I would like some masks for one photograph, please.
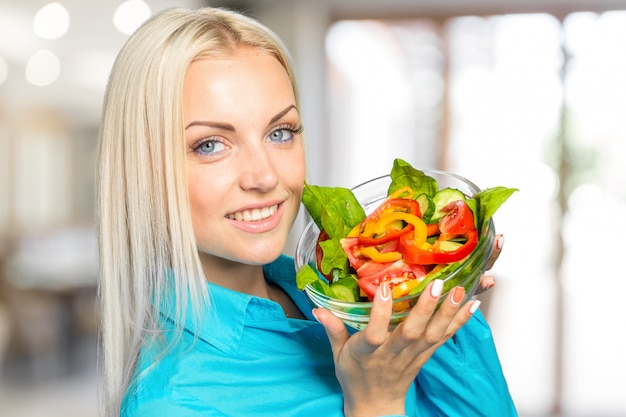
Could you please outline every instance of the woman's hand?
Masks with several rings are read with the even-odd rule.
[[[314,311],[316,317],[325,328],[331,343],[336,367],[336,373],[344,394],[344,412],[347,417],[366,417],[393,414],[404,414],[405,397],[409,387],[426,361],[432,356],[433,352],[467,322],[481,303],[476,299],[462,304],[465,295],[463,287],[455,287],[446,297],[438,310],[437,307],[443,285],[442,280],[435,280],[429,284],[405,320],[392,331],[387,330],[392,312],[392,301],[388,284],[382,283],[374,299],[369,324],[363,331],[350,336],[343,322],[326,309],[320,308]]]

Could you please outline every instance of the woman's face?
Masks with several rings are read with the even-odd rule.
[[[274,57],[250,48],[240,48],[234,53],[226,57],[200,59],[190,65],[184,81],[183,105],[187,154],[186,160],[192,221],[201,259],[205,267],[225,260],[256,265],[268,263],[280,255],[299,208],[305,173],[304,151],[301,136],[302,125],[290,79],[284,69]]]

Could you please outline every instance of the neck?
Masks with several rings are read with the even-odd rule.
[[[239,292],[263,298],[269,299],[276,302],[281,305],[286,316],[292,318],[304,318],[303,314],[299,310],[288,295],[279,287],[266,281],[263,272],[263,267],[260,265],[250,265],[238,263],[222,259],[212,258],[211,260],[207,259],[202,260],[204,272],[209,282]]]
[[[203,270],[208,281],[217,285],[239,292],[264,298],[269,298],[269,288],[264,278],[262,265],[249,265],[216,258],[209,259],[202,259]]]

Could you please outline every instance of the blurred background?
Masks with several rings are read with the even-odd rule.
[[[0,409],[3,416],[97,416],[98,359],[97,352],[98,318],[96,307],[97,259],[94,217],[94,163],[101,102],[108,74],[116,53],[138,24],[154,13],[169,6],[223,6],[245,11],[278,32],[292,52],[300,84],[312,184],[350,186],[389,172],[393,159],[399,156],[419,168],[449,170],[465,176],[482,188],[501,185],[519,189],[494,217],[497,230],[506,236],[505,249],[493,270],[499,284],[482,298],[514,400],[522,417],[616,417],[626,415],[623,306],[626,278],[619,261],[625,253],[626,205],[626,0],[261,0],[255,1],[149,0],[58,0],[0,0]],[[286,252],[291,253],[302,223],[300,218]]]

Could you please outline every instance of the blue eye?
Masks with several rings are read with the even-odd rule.
[[[275,142],[283,142],[289,140],[293,137],[293,133],[289,130],[284,128],[282,129],[278,129],[271,132],[268,138],[270,141]]]
[[[207,139],[197,144],[194,148],[194,152],[204,155],[208,155],[215,154],[225,149],[225,145],[221,141],[212,139]]]
[[[299,133],[302,129],[294,129],[285,127],[283,128],[279,128],[275,130],[270,133],[267,139],[272,142],[276,142],[280,143],[290,141],[294,139],[295,134]]]

